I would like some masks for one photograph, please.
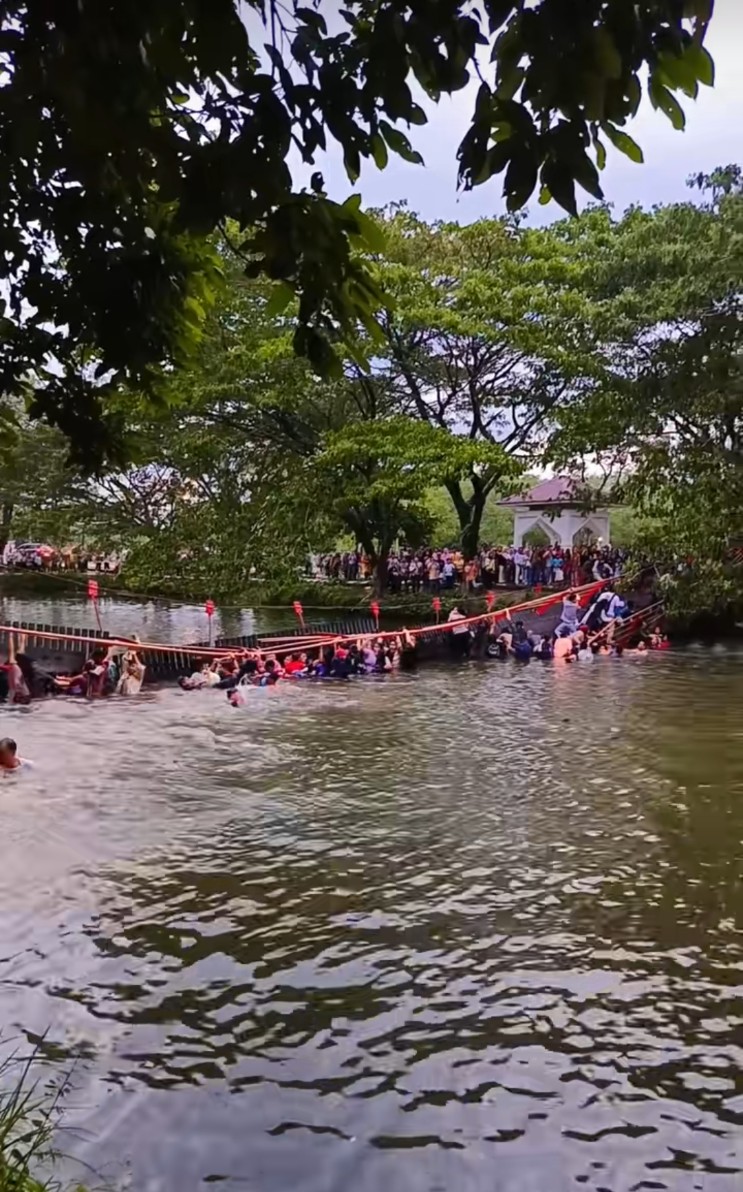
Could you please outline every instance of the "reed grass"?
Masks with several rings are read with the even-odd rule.
[[[60,1126],[62,1096],[67,1087],[67,1077],[53,1083],[52,1091],[42,1089],[34,1075],[39,1056],[36,1051],[26,1058],[13,1054],[0,1063],[0,1192],[63,1192],[63,1185],[53,1176],[53,1169],[59,1157],[54,1145],[54,1138]],[[85,1192],[80,1187],[65,1192]]]

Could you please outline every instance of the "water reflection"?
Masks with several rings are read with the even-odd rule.
[[[209,624],[203,606],[181,603],[156,601],[142,602],[111,598],[104,595],[97,601],[103,629],[113,635],[129,635],[136,632],[144,640],[185,644],[208,640]],[[0,596],[0,614],[3,624],[29,623],[96,630],[98,626],[92,602],[77,594],[60,579],[48,598],[29,599]],[[218,609],[213,618],[214,636],[227,636],[249,634],[257,630],[256,618],[250,610]],[[54,584],[56,577],[51,576],[48,583]]]
[[[5,828],[1,876],[2,1020],[46,1039],[56,1055],[83,1056],[75,1120],[86,1128],[77,1152],[110,1178],[128,1164],[136,1188],[183,1189],[208,1178],[267,1189],[439,1189],[731,1189],[741,1187],[741,845],[743,770],[739,711],[743,682],[741,660],[688,655],[562,669],[476,665],[351,686],[257,692],[249,709],[233,712],[218,698],[169,692],[129,706],[48,706],[4,716],[39,767],[32,782],[4,791]]]

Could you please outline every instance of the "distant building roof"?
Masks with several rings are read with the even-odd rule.
[[[568,476],[556,476],[539,483],[522,495],[515,495],[499,501],[498,505],[505,506],[532,505],[538,506],[551,505],[562,505],[579,502],[578,494],[580,490],[579,482]]]

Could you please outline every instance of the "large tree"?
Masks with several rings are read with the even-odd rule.
[[[496,443],[524,467],[533,461],[550,428],[557,407],[577,399],[594,369],[596,335],[589,281],[591,254],[584,243],[593,228],[592,216],[585,216],[584,236],[567,238],[560,229],[530,229],[512,218],[479,221],[468,226],[441,222],[429,225],[405,209],[395,209],[383,223],[387,251],[379,266],[382,282],[391,302],[382,319],[383,339],[374,347],[375,366],[369,381],[404,413],[477,442]],[[463,548],[471,556],[480,542],[482,518],[489,497],[498,490],[501,480],[500,468],[473,466],[466,477],[451,477],[446,485],[458,517]]]
[[[293,345],[319,369],[340,366],[334,344],[352,338],[359,323],[369,330],[382,295],[360,249],[374,247],[357,199],[337,204],[327,195],[318,165],[329,142],[340,144],[349,177],[355,180],[364,160],[383,168],[390,153],[421,161],[403,129],[428,119],[415,93],[434,101],[480,77],[471,125],[458,151],[460,183],[468,188],[502,172],[509,207],[519,208],[536,189],[574,211],[576,183],[598,198],[607,140],[638,161],[642,153],[625,131],[646,93],[679,129],[685,120],[675,92],[695,97],[699,83],[712,84],[714,67],[703,43],[714,0],[583,0],[578,4],[508,0],[349,0],[328,25],[323,4],[251,0],[5,0],[0,8],[0,191],[3,309],[0,384],[4,393],[29,392],[33,416],[43,416],[69,434],[76,454],[92,465],[123,450],[120,422],[105,399],[122,382],[152,394],[164,368],[183,362],[193,348],[218,281],[219,262],[207,237],[231,220],[248,276],[264,275],[299,295]]]
[[[618,293],[619,313],[612,324],[607,321],[602,376],[580,403],[562,410],[549,453],[557,463],[601,463],[607,477],[647,520],[644,545],[669,578],[669,596],[681,610],[742,605],[743,571],[733,551],[743,545],[743,193],[740,170],[733,166],[692,180],[708,193],[704,205],[678,204],[648,213],[633,211],[619,225],[596,261],[596,282],[606,294]]]
[[[305,463],[303,481],[317,508],[334,512],[339,524],[362,546],[372,563],[376,592],[381,595],[386,589],[388,556],[396,541],[402,538],[417,545],[430,534],[432,519],[424,498],[427,488],[458,482],[480,469],[498,473],[503,486],[520,473],[519,464],[498,445],[476,441],[401,415],[372,422],[358,422],[328,436],[317,454]]]

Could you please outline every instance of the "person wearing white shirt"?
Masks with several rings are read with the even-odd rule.
[[[467,623],[467,615],[461,607],[455,607],[450,613],[447,620],[453,627],[450,634],[452,651],[460,656],[468,655],[471,641],[469,625]]]

